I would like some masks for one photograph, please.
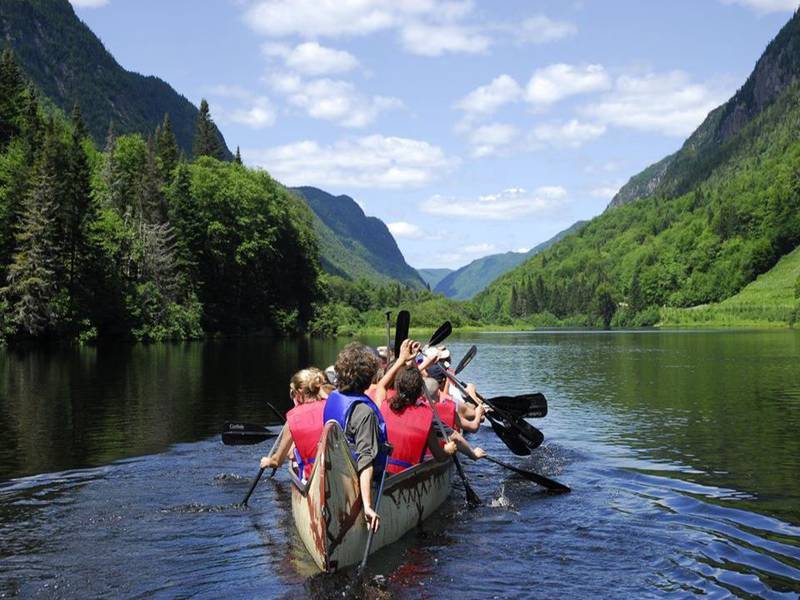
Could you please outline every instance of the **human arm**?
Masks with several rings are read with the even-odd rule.
[[[380,518],[373,508],[372,499],[372,483],[374,468],[371,462],[369,466],[360,471],[359,476],[359,482],[363,509],[368,528],[377,531],[380,525]]]
[[[475,460],[485,457],[487,453],[482,449],[478,447],[473,448],[460,433],[454,431],[450,439],[455,442],[458,448],[458,450],[472,459]]]
[[[452,441],[447,442],[443,447],[439,445],[439,438],[434,427],[429,430],[427,441],[427,446],[433,456],[437,461],[442,462],[446,461],[455,453],[457,448],[456,444]]]
[[[481,423],[484,419],[485,409],[481,403],[476,408],[466,403],[462,402],[458,406],[456,414],[456,419],[462,430],[469,433],[473,433],[478,431]]]
[[[389,387],[393,382],[400,369],[405,367],[405,363],[412,355],[412,342],[409,338],[401,342],[400,352],[397,359],[390,368],[376,385],[375,403],[380,407],[385,399]]]
[[[290,429],[285,424],[279,435],[277,446],[271,454],[267,457],[262,457],[260,464],[260,468],[264,469],[269,468],[277,468],[282,465],[289,453],[293,444],[293,440]]]

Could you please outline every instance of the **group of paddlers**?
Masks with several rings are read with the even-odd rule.
[[[301,370],[291,378],[290,395],[295,405],[286,415],[286,424],[272,453],[261,459],[261,468],[278,468],[291,454],[299,478],[307,480],[312,470],[318,445],[325,423],[332,420],[338,423],[351,446],[357,470],[365,517],[369,527],[376,531],[381,523],[372,501],[372,482],[377,473],[396,474],[425,460],[447,461],[457,450],[476,460],[487,455],[481,448],[472,448],[461,432],[476,432],[484,418],[484,409],[473,385],[466,385],[466,391],[475,401],[475,405],[466,402],[457,389],[450,390],[447,371],[450,367],[448,350],[443,347],[422,348],[418,342],[406,338],[401,344],[396,359],[391,363],[388,348],[373,349],[358,343],[350,343],[338,355],[335,365],[324,372],[314,367]]]

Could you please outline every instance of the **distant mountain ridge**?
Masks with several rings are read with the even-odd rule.
[[[442,278],[435,287],[434,291],[456,300],[469,300],[483,290],[496,279],[525,261],[553,245],[568,235],[580,229],[587,221],[578,221],[571,226],[526,252],[510,252],[486,256],[475,260]]]
[[[445,268],[422,268],[417,270],[420,276],[427,285],[428,285],[432,291],[442,279],[454,271],[453,269]]]
[[[769,44],[757,62],[754,69],[746,81],[733,97],[710,113],[703,122],[685,142],[679,151],[660,160],[632,178],[622,187],[609,204],[610,209],[643,198],[656,195],[678,196],[682,194],[704,178],[705,174],[727,158],[722,149],[725,143],[776,101],[783,91],[800,78],[800,21],[796,13]]]
[[[317,217],[315,224],[320,246],[320,260],[325,271],[348,279],[355,280],[363,277],[374,282],[386,282],[396,280],[410,286],[420,288],[425,287],[425,283],[416,270],[407,264],[396,242],[384,222],[375,217],[368,217],[357,203],[347,195],[334,196],[318,188],[306,186],[289,188],[303,198]]]
[[[180,147],[187,156],[191,156],[198,109],[162,79],[130,72],[120,66],[98,38],[77,16],[68,0],[1,0],[0,8],[0,45],[9,45],[26,74],[45,96],[68,114],[76,101],[80,106],[84,120],[94,141],[102,148],[111,120],[117,134],[138,132],[147,137],[162,122],[165,113],[169,114],[173,131]],[[216,130],[226,159],[233,158],[221,134]]]

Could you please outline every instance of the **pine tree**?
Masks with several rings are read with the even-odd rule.
[[[19,134],[21,129],[21,122],[24,112],[24,94],[26,87],[26,82],[16,62],[13,52],[7,48],[0,55],[0,148],[5,147],[11,138]]]
[[[163,183],[156,154],[156,144],[151,135],[147,141],[147,149],[145,167],[140,188],[141,197],[139,205],[140,217],[147,223],[159,224],[167,222],[167,209],[162,189]]]
[[[239,146],[237,146],[234,161],[234,163],[240,166],[243,164],[240,152],[240,150]]]
[[[65,189],[63,213],[65,229],[64,236],[68,253],[67,272],[69,298],[72,302],[75,291],[76,280],[79,276],[81,262],[86,253],[86,230],[91,204],[91,173],[86,154],[83,147],[83,141],[87,134],[77,103],[72,115],[72,134],[67,154],[67,168],[65,174]]]
[[[173,172],[179,161],[180,157],[180,152],[175,135],[172,129],[171,122],[168,114],[165,114],[161,126],[157,129],[156,140],[156,153],[161,162],[162,174],[163,181],[169,181]]]
[[[517,291],[516,285],[512,284],[511,296],[510,301],[510,313],[512,317],[519,317],[519,299]]]
[[[51,123],[42,153],[34,170],[30,190],[26,197],[19,229],[16,236],[17,251],[9,268],[8,285],[1,293],[11,307],[11,318],[19,333],[32,336],[40,336],[51,330],[56,325],[55,302],[59,287],[59,268],[58,259],[62,254],[61,235],[59,219],[59,202],[62,192],[63,167],[56,137]]]
[[[187,273],[192,281],[197,281],[197,257],[202,253],[204,234],[206,229],[199,210],[191,194],[191,177],[190,168],[184,163],[180,163],[177,168],[174,179],[168,190],[169,198],[169,219],[176,231],[176,265],[179,271]]]
[[[210,112],[209,106],[206,100],[202,98],[196,126],[193,148],[194,157],[209,156],[214,158],[223,159],[223,154],[222,149]]]

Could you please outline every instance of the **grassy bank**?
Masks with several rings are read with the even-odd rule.
[[[661,321],[659,325],[663,327],[783,327],[794,326],[800,317],[800,247],[784,257],[770,270],[762,275],[735,295],[719,303],[703,305],[685,309],[665,308],[661,310]]]

